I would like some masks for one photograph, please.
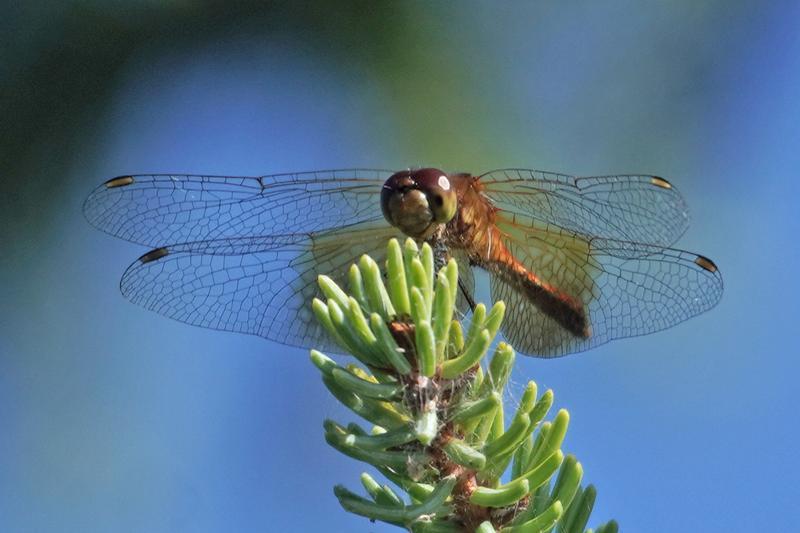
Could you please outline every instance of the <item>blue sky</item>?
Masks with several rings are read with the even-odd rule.
[[[225,34],[203,45],[167,51],[156,46],[135,51],[104,112],[85,123],[87,142],[71,157],[67,189],[43,234],[16,239],[2,269],[4,283],[0,313],[0,523],[9,531],[169,531],[272,530],[389,531],[340,510],[331,489],[338,482],[356,489],[362,466],[335,453],[323,443],[321,420],[348,416],[325,392],[305,352],[256,338],[192,328],[133,306],[117,292],[122,270],[144,250],[94,231],[80,216],[81,202],[95,184],[114,175],[145,171],[257,174],[353,166],[401,167],[424,165],[477,172],[511,165],[584,174],[650,172],[667,177],[681,189],[692,210],[692,225],[679,246],[713,257],[726,278],[724,299],[715,310],[663,333],[611,343],[584,354],[549,361],[520,357],[513,377],[519,389],[529,378],[555,390],[557,406],[569,409],[573,418],[564,449],[576,454],[599,494],[592,524],[614,517],[628,531],[788,531],[797,527],[798,430],[795,395],[799,348],[796,338],[800,218],[797,213],[800,124],[800,41],[797,6],[789,2],[732,9],[721,3],[681,9],[617,2],[603,6],[490,9],[485,3],[459,13],[440,6],[424,22],[439,31],[428,43],[410,38],[408,57],[430,54],[426,61],[391,64],[395,78],[325,54],[324,48],[290,37]],[[406,120],[418,120],[424,139],[440,137],[440,144],[419,143]],[[426,122],[427,107],[440,124]]]

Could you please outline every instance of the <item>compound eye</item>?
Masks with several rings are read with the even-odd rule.
[[[453,218],[456,212],[457,204],[457,197],[449,177],[441,170],[430,168],[425,169],[421,169],[413,173],[412,177],[416,183],[419,190],[423,192],[428,200],[429,207],[433,214],[434,221],[440,224],[446,224]]]
[[[419,239],[425,238],[435,229],[434,216],[427,197],[417,186],[409,171],[402,171],[392,175],[384,184],[381,194],[381,205],[384,216],[389,223],[411,237]]]

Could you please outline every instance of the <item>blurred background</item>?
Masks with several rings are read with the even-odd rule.
[[[798,528],[797,387],[798,237],[800,221],[795,203],[800,193],[800,5],[796,2],[673,2],[654,5],[631,1],[561,3],[327,2],[290,3],[173,1],[4,3],[0,29],[0,531],[390,531],[339,509],[331,489],[338,482],[357,490],[362,465],[339,455],[323,443],[322,419],[347,417],[327,394],[305,352],[251,337],[189,327],[134,306],[118,293],[119,276],[145,250],[95,231],[82,219],[81,202],[93,187],[111,176],[145,171],[252,175],[323,168],[428,166],[476,172],[513,165],[582,174],[646,172],[665,176],[680,188],[692,209],[692,226],[678,246],[708,255],[720,265],[726,285],[722,303],[713,311],[662,333],[613,343],[557,361],[519,357],[513,379],[555,389],[557,405],[573,415],[564,449],[576,454],[599,495],[591,524],[616,517],[624,531],[789,531]]]

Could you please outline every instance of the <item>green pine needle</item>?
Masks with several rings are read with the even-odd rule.
[[[476,306],[465,337],[460,321],[453,319],[459,286],[457,262],[436,257],[430,246],[408,239],[403,246],[395,239],[388,243],[386,264],[380,266],[367,255],[349,269],[343,281],[320,275],[318,279],[324,301],[315,298],[311,310],[333,339],[361,364],[343,367],[319,351],[311,350],[311,357],[329,391],[344,405],[375,426],[370,433],[353,423],[345,427],[329,420],[324,423],[326,441],[341,453],[371,465],[397,488],[381,484],[365,472],[360,479],[367,496],[362,497],[339,485],[333,490],[341,505],[352,513],[417,532],[537,532],[584,533],[596,496],[594,486],[581,487],[583,468],[576,458],[561,451],[569,422],[569,412],[561,408],[551,422],[543,422],[554,401],[550,389],[538,396],[535,382],[528,382],[512,419],[506,424],[502,400],[516,356],[512,347],[500,341],[487,363],[490,347],[501,326],[506,309],[504,302],[496,302],[489,311],[482,303]],[[619,530],[616,522],[611,521],[596,528],[596,532],[613,533]],[[510,465],[509,481],[500,482]],[[338,282],[348,281],[349,294]]]

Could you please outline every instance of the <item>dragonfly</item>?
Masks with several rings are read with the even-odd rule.
[[[336,351],[338,347],[314,318],[310,303],[320,295],[316,276],[324,273],[343,285],[350,265],[365,253],[382,263],[389,238],[411,238],[434,245],[438,257],[455,258],[460,268],[458,308],[465,316],[474,305],[475,270],[487,271],[492,299],[505,301],[508,310],[501,330],[507,341],[524,354],[540,357],[556,357],[593,348],[614,339],[643,335],[668,328],[715,307],[723,292],[722,275],[713,261],[705,256],[671,248],[688,227],[688,206],[670,181],[653,175],[622,175],[583,177],[526,169],[500,169],[477,175],[424,168],[398,171],[374,169],[331,170],[247,177],[157,174],[117,176],[98,186],[85,201],[84,214],[90,223],[106,233],[151,248],[124,271],[119,289],[132,302],[171,318],[206,328],[257,335],[283,344]]]

